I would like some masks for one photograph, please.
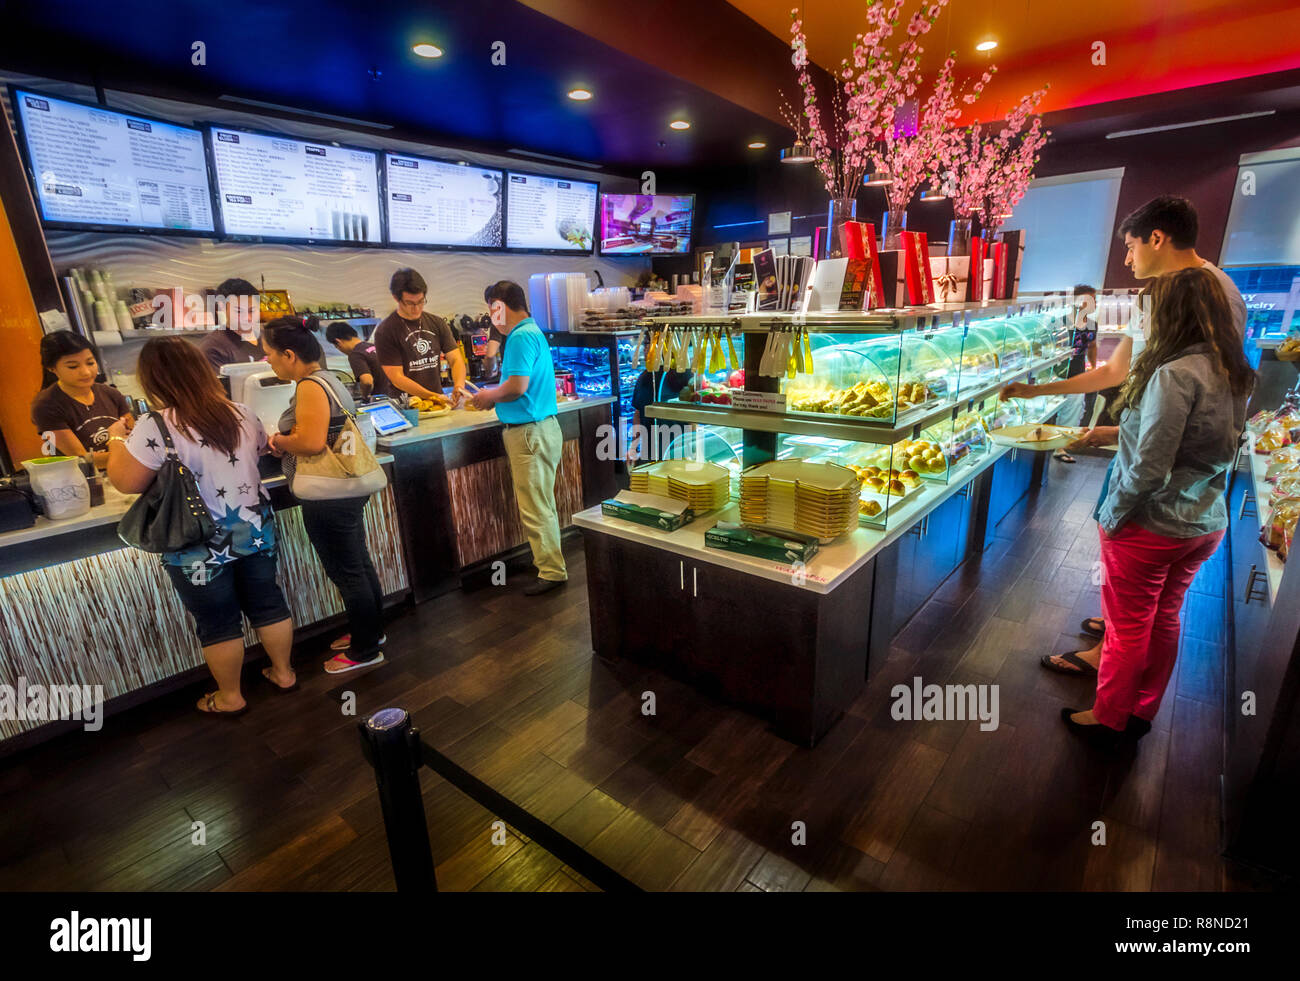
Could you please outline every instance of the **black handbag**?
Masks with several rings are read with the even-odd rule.
[[[170,553],[209,541],[218,530],[201,496],[194,475],[177,456],[170,432],[160,413],[151,413],[166,446],[167,455],[152,484],[132,505],[117,525],[119,537],[130,546],[151,553]]]

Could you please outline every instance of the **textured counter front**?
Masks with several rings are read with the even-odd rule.
[[[503,440],[504,427],[493,411],[454,410],[449,415],[422,421],[415,429],[382,439],[379,445],[395,458],[393,489],[403,521],[404,546],[414,599],[419,602],[459,587],[467,570],[484,569],[497,559],[518,554],[527,539],[519,516]],[[612,397],[578,399],[560,404],[557,416],[564,440],[556,484],[556,505],[562,529],[569,526],[575,513],[615,493],[613,429],[611,422]]]
[[[102,685],[106,702],[166,682],[204,664],[193,626],[157,556],[126,547],[117,536],[116,524],[133,499],[107,488],[105,504],[78,518],[51,522],[40,518],[36,527],[0,535],[0,684],[16,685],[20,677],[29,685]],[[301,511],[289,495],[282,475],[264,480],[276,509],[280,580],[297,628],[307,627],[343,613],[342,601],[320,564],[302,526]],[[366,537],[386,596],[406,593],[408,580],[392,488],[372,497],[365,510]],[[0,718],[0,739],[7,740],[42,723]],[[245,645],[256,644],[255,635],[245,626]],[[379,457],[392,478],[391,456]]]

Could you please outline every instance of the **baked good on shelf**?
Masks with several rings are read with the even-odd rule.
[[[880,514],[883,509],[879,502],[871,499],[862,499],[859,505],[859,513],[869,517],[874,517]]]
[[[886,485],[886,481],[877,475],[876,477],[868,477],[864,482],[864,486],[868,489],[877,492],[882,492]]]
[[[906,486],[915,488],[920,485],[921,478],[918,473],[914,470],[909,469],[900,475],[899,480]]]
[[[889,496],[896,496],[901,497],[906,495],[907,491],[907,486],[899,479],[894,479],[889,481],[887,489]]]

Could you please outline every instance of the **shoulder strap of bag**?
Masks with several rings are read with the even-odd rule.
[[[334,391],[332,386],[322,379],[318,378],[316,374],[308,375],[304,380],[311,379],[325,389],[327,396],[340,410],[348,420],[355,423],[355,419],[353,415],[342,403]]]
[[[153,419],[157,426],[164,443],[167,450],[167,456],[175,458],[179,460],[179,456],[175,448],[170,430],[166,424],[161,410],[150,412],[149,417]]]

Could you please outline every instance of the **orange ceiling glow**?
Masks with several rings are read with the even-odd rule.
[[[948,51],[955,51],[959,78],[977,76],[991,63],[999,69],[980,101],[968,109],[963,121],[1000,119],[1021,96],[1049,82],[1050,89],[1039,109],[1044,112],[1071,109],[1300,67],[1300,6],[1293,0],[1261,0],[1244,5],[1240,0],[1089,0],[1085,3],[1050,0],[952,0],[924,39],[923,73],[930,80]],[[788,43],[791,8],[800,7],[811,59],[829,71],[836,71],[865,24],[863,0],[730,0],[730,4]],[[908,0],[895,38],[901,38],[908,18],[922,0]],[[791,96],[796,91],[792,67],[789,78],[773,82]],[[998,48],[983,54],[974,46],[986,38],[997,38]]]

